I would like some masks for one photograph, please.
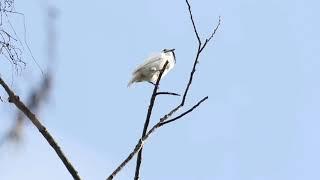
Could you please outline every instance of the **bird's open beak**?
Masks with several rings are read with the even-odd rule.
[[[176,50],[174,49],[171,49],[167,50],[167,52],[172,52]]]

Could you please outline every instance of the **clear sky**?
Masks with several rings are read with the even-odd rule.
[[[186,107],[192,106],[199,99],[208,95],[209,99],[195,111],[176,123],[166,126],[155,133],[146,143],[141,173],[142,179],[161,180],[165,179],[206,180],[291,180],[320,179],[319,167],[320,163],[320,110],[320,70],[320,47],[319,0],[271,0],[267,1],[247,0],[190,0],[201,37],[210,33],[221,14],[222,24],[218,33],[202,55],[187,101]],[[84,179],[105,179],[134,147],[141,133],[152,88],[149,84],[138,84],[130,88],[126,87],[133,69],[153,52],[166,48],[176,48],[177,66],[161,81],[161,90],[181,92],[185,86],[196,50],[196,42],[184,0],[105,1],[101,0],[85,1],[67,1],[59,0],[52,3],[60,12],[56,22],[57,30],[57,58],[56,75],[51,98],[39,115]],[[9,145],[0,149],[0,180],[26,179],[67,180],[71,177],[57,156],[34,127],[28,125],[23,143],[19,145]],[[40,0],[16,1],[16,10],[25,13],[28,41],[35,57],[42,67],[46,69],[46,3]],[[25,100],[26,88],[35,86],[42,74],[30,57],[25,59],[27,66],[21,75],[11,76],[9,63],[1,62],[1,76],[11,83],[14,90]],[[177,97],[159,97],[152,120],[152,124],[179,101]],[[1,125],[0,134],[10,125],[14,107],[6,103],[0,103]],[[117,179],[132,179],[134,175],[135,161],[132,161],[119,175]],[[2,90],[1,96],[6,96]]]

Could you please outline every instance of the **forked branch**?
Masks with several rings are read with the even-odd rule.
[[[182,96],[181,101],[178,105],[166,114],[148,131],[147,130],[155,100],[156,96],[161,94],[172,95],[180,95],[176,93],[164,92],[157,92],[158,87],[161,76],[159,77],[152,94],[149,107],[147,116],[142,135],[134,149],[129,155],[113,172],[107,179],[109,180],[113,179],[122,168],[138,153],[135,175],[134,179],[137,180],[139,179],[140,168],[142,159],[142,150],[144,143],[149,136],[157,129],[163,126],[180,119],[195,109],[203,102],[208,99],[208,95],[202,99],[196,104],[193,107],[177,116],[175,118],[169,119],[172,115],[176,113],[180,108],[184,106],[190,87],[192,83],[197,64],[199,63],[199,57],[202,52],[207,45],[212,39],[216,33],[221,23],[221,18],[219,17],[218,23],[211,34],[205,39],[204,44],[201,39],[197,30],[196,24],[195,24],[190,4],[188,0],[185,0],[186,4],[187,4],[190,17],[194,32],[198,42],[198,46],[196,54],[187,84]]]
[[[140,167],[142,156],[142,149],[143,143],[142,139],[146,136],[147,131],[151,116],[154,105],[154,103],[158,94],[158,89],[161,78],[165,69],[168,64],[168,61],[166,61],[164,65],[160,71],[159,75],[155,84],[154,83],[154,87],[153,92],[151,96],[150,101],[144,126],[141,138],[140,139],[133,152],[129,154],[129,155],[113,172],[107,179],[109,180],[113,179],[114,176],[130,161],[137,152],[139,152],[138,158],[137,159],[137,163],[139,163],[139,169]]]
[[[204,98],[191,108],[185,112],[181,114],[183,114],[184,115],[178,117],[168,121],[171,121],[169,122],[162,122],[160,121],[151,128],[142,139],[141,137],[133,150],[128,156],[114,171],[107,179],[107,180],[111,180],[116,176],[118,172],[120,172],[125,165],[139,152],[145,143],[145,141],[149,138],[151,134],[155,132],[155,130],[173,121],[177,120],[181,118],[185,115],[189,113],[195,109],[202,103],[209,98],[207,97]]]
[[[208,43],[213,37],[217,31],[219,27],[221,22],[221,18],[219,16],[219,21],[217,26],[215,27],[213,31],[207,39],[206,39],[204,45],[199,35],[193,16],[191,8],[191,6],[188,0],[186,0],[186,3],[188,7],[188,10],[192,24],[194,32],[198,41],[198,47],[195,59],[193,65],[186,88],[182,97],[181,102],[178,106],[174,108],[167,114],[163,116],[160,120],[160,122],[164,122],[182,107],[183,107],[186,100],[187,95],[189,91],[190,86],[191,86],[195,71],[196,71],[196,65],[198,64],[199,60],[198,60],[201,53]],[[141,153],[141,151],[140,150],[138,157],[136,166],[136,170],[134,179],[137,180],[139,179],[140,166],[141,162],[141,158],[139,158]],[[169,121],[171,122],[167,122],[166,124],[172,122],[174,121]],[[180,114],[181,118],[183,115],[181,116]]]

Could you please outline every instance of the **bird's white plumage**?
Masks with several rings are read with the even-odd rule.
[[[148,57],[143,64],[142,64],[137,67],[136,68],[133,72],[132,74],[134,74],[143,68],[145,68],[149,66],[151,66],[152,67],[154,63],[161,61],[162,55],[161,57],[161,53],[156,53],[158,54],[154,54]]]
[[[161,52],[153,55],[146,59],[146,61],[142,64],[137,67],[133,72],[133,76],[131,80],[129,81],[128,85],[129,87],[132,83],[139,82],[148,81],[146,82],[156,83],[158,77],[161,70],[166,62],[167,61],[168,61],[168,65],[167,65],[165,70],[163,73],[162,77],[163,77],[173,68],[175,64],[175,60],[174,49],[170,50],[165,49]]]

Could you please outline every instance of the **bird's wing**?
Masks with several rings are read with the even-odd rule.
[[[134,74],[142,69],[148,69],[152,71],[156,71],[157,70],[155,66],[154,68],[154,63],[158,62],[156,61],[161,61],[162,59],[162,58],[161,54],[155,54],[153,55],[148,58],[147,59],[144,63],[140,65],[134,70],[133,74]]]

